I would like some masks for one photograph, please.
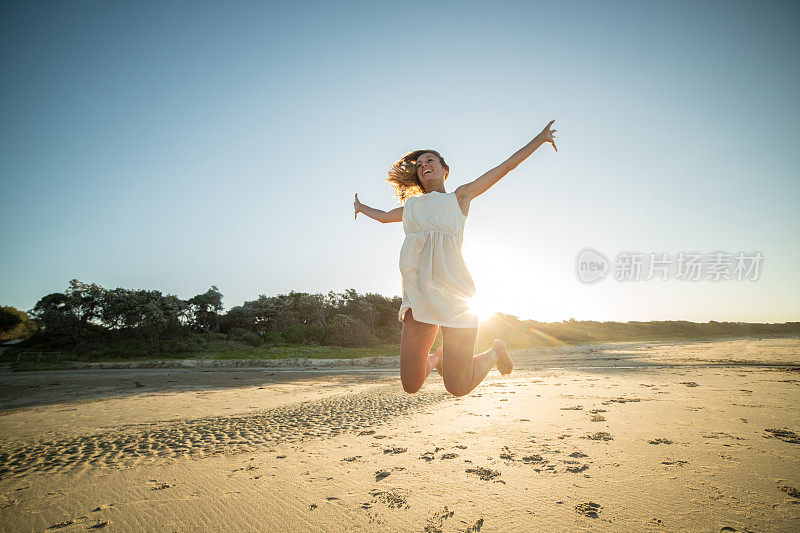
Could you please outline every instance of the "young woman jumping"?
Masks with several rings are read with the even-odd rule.
[[[548,142],[556,149],[551,120],[535,138],[501,164],[469,183],[463,184],[450,193],[446,193],[444,185],[449,175],[449,167],[438,151],[426,149],[410,152],[392,165],[387,179],[395,190],[395,197],[404,205],[387,212],[360,203],[356,193],[354,202],[355,218],[360,212],[382,223],[402,222],[406,236],[400,252],[399,266],[402,278],[403,297],[398,319],[402,322],[401,345],[401,380],[405,392],[414,393],[420,389],[434,367],[442,377],[447,391],[456,396],[464,396],[476,388],[495,365],[503,376],[510,374],[514,365],[503,340],[495,339],[491,349],[475,356],[474,351],[478,329],[478,317],[470,311],[470,303],[475,293],[474,283],[461,254],[464,227],[471,202],[525,160],[541,145]],[[441,325],[444,344],[433,354],[429,353]]]

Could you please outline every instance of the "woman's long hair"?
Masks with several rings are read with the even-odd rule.
[[[446,171],[445,178],[445,182],[449,174],[449,168],[444,159],[437,151],[430,149],[422,149],[408,153],[399,160],[393,163],[388,173],[387,181],[391,184],[395,191],[394,197],[398,199],[399,203],[404,204],[409,197],[418,196],[425,193],[424,189],[417,175],[417,166],[416,161],[423,153],[431,153],[437,156],[442,166]]]

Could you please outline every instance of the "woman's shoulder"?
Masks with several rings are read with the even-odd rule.
[[[409,197],[404,200],[402,205],[403,211],[404,214],[409,211],[410,211],[412,205],[413,205],[415,197]]]

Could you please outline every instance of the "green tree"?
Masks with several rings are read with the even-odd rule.
[[[78,326],[79,320],[73,309],[70,298],[65,293],[51,293],[41,298],[30,312],[31,316],[40,328],[40,334],[49,342],[57,346],[72,343],[74,338],[73,330]]]
[[[21,339],[25,339],[29,338],[35,334],[38,328],[36,322],[29,317],[24,311],[19,310],[12,306],[2,306],[0,309],[0,340]]]
[[[0,307],[0,334],[4,334],[8,333],[20,324],[22,323],[22,319],[18,313],[12,311],[13,308],[9,308],[5,307]]]
[[[203,294],[197,295],[188,300],[193,318],[193,326],[205,332],[219,332],[220,328],[219,312],[223,310],[222,300],[222,296],[217,287],[212,285],[210,289]]]
[[[327,340],[329,344],[344,346],[372,346],[376,344],[376,340],[365,324],[347,315],[341,314],[336,314],[331,319],[329,324]]]

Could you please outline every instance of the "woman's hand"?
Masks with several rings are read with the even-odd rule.
[[[550,127],[556,119],[552,119],[539,134],[538,137],[546,142],[551,143],[557,153],[557,148],[556,148],[553,135],[557,130],[550,130]]]
[[[355,212],[354,219],[358,219],[357,218],[358,213],[362,211],[362,205],[358,199],[357,194],[356,192],[355,196],[354,207]]]

